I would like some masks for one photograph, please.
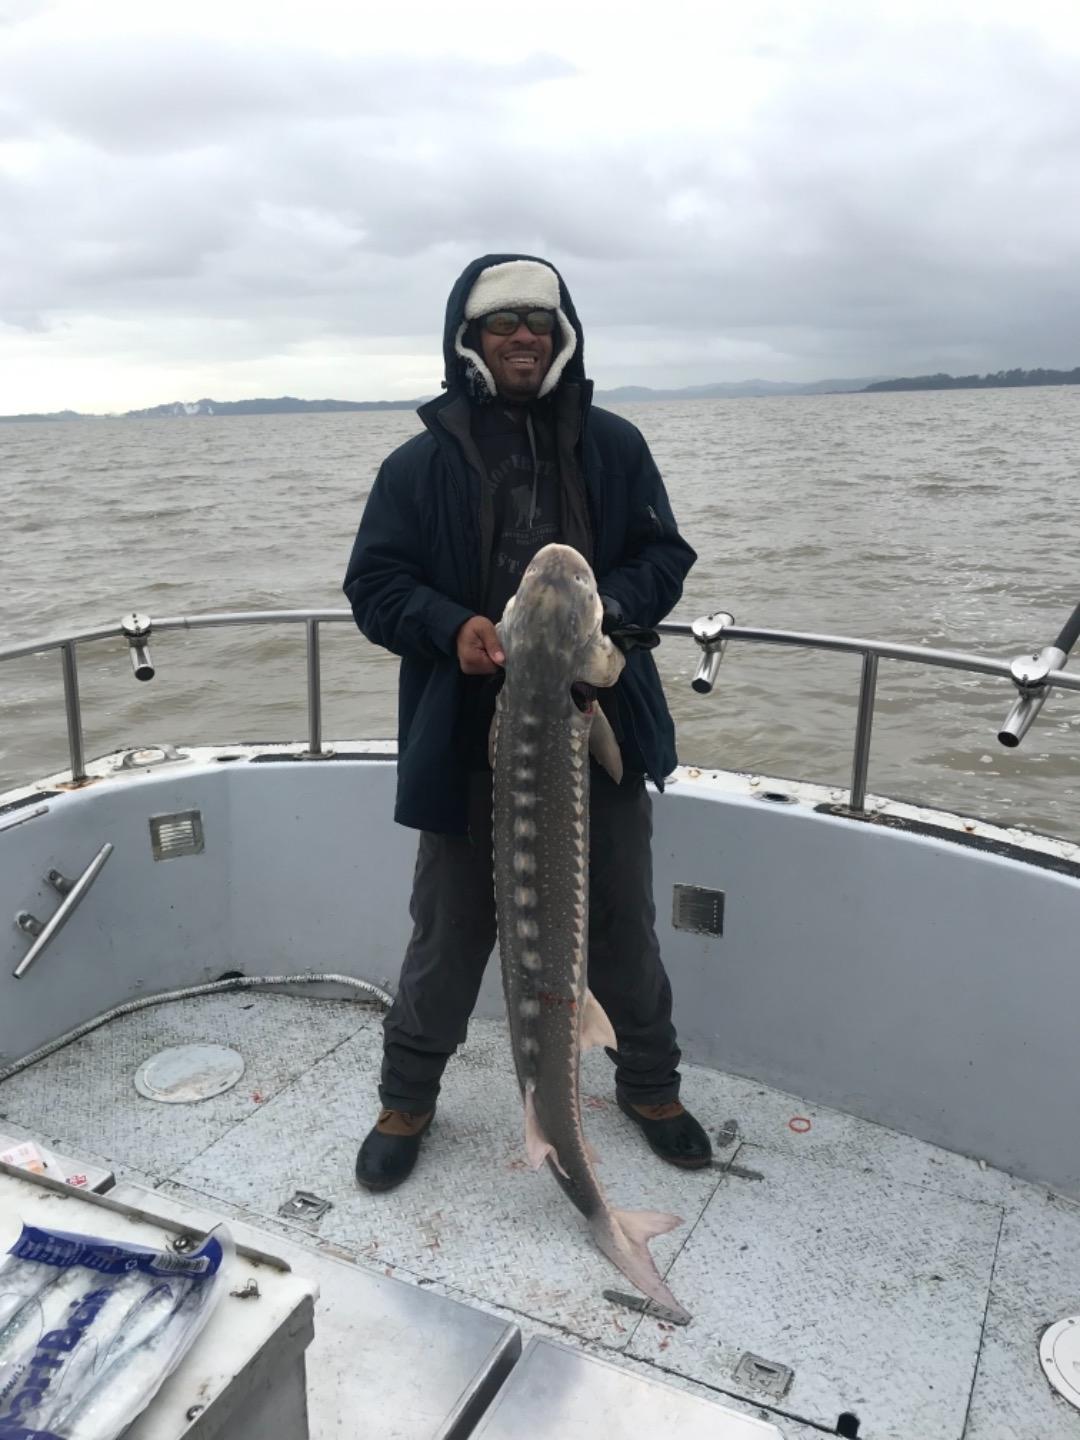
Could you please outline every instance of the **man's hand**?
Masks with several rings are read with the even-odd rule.
[[[627,623],[624,617],[621,608],[615,600],[602,594],[600,598],[603,610],[602,633],[610,638],[613,644],[625,654],[634,648],[654,649],[660,642],[660,635],[656,629]]]
[[[495,673],[505,660],[494,624],[486,617],[475,615],[461,626],[456,637],[457,652],[461,670],[468,675],[487,675]]]

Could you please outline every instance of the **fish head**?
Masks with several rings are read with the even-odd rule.
[[[602,631],[603,606],[590,565],[576,549],[560,544],[550,544],[542,548],[527,566],[516,594],[507,605],[498,628],[506,655],[508,676],[528,668],[536,680],[571,691],[571,687],[579,687],[575,700],[579,709],[586,708],[579,697],[591,687],[607,687],[616,683],[626,659]]]

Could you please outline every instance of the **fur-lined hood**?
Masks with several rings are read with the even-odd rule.
[[[480,312],[466,304],[479,277],[488,270],[484,285],[495,304],[517,309],[525,305],[556,309],[558,320],[558,345],[541,394],[549,393],[564,381],[584,382],[585,374],[583,359],[583,333],[573,302],[559,272],[547,261],[534,256],[514,254],[491,254],[479,258],[468,265],[453,286],[448,299],[444,329],[443,346],[446,389],[465,393],[476,402],[493,398],[493,383],[480,355],[465,344],[467,325]],[[535,289],[535,266],[544,266],[554,277],[550,298],[557,293],[558,303],[554,308]],[[515,292],[524,282],[525,288],[520,296]]]

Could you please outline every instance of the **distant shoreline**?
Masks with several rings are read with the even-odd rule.
[[[1080,366],[1070,371],[1036,369],[1031,371],[1017,369],[986,374],[955,377],[945,374],[899,378],[875,382],[865,387],[863,393],[876,393],[910,391],[1044,387],[1080,384]]]
[[[629,386],[594,393],[595,401],[602,404],[624,404],[707,399],[758,398],[983,389],[1057,387],[1080,384],[1080,366],[1068,371],[1046,369],[1012,370],[956,377],[943,373],[909,377],[847,380],[839,379],[803,383],[754,380],[669,389]],[[432,397],[393,401],[306,400],[287,396],[277,398],[219,402],[207,398],[194,402],[173,402],[153,407],[103,415],[64,410],[59,412],[0,415],[0,423],[133,419],[187,419],[241,415],[366,412],[414,410]]]
[[[206,399],[195,402],[175,402],[154,407],[103,415],[64,410],[59,412],[0,415],[0,422],[139,419],[185,419],[234,415],[357,412],[416,409],[424,400],[378,401],[304,400],[293,397],[281,397],[277,399],[262,399],[222,402]]]

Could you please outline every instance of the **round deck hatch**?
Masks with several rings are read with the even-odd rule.
[[[1076,1408],[1080,1410],[1080,1316],[1072,1316],[1056,1322],[1045,1331],[1040,1342],[1040,1358],[1044,1371],[1054,1390]]]
[[[135,1076],[135,1088],[144,1097],[165,1103],[195,1103],[223,1093],[235,1086],[244,1073],[245,1064],[242,1056],[232,1048],[211,1044],[190,1044],[163,1050],[140,1066]]]

